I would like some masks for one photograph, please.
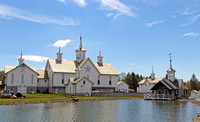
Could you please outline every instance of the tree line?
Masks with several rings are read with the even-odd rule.
[[[1,80],[4,85],[5,79],[5,75],[4,71],[0,71],[0,82]]]
[[[188,80],[185,84],[186,86],[189,90],[190,91],[195,90],[199,91],[200,89],[200,82],[195,75],[196,74],[193,74],[189,82]]]
[[[121,81],[122,81],[126,82],[129,86],[130,89],[134,89],[136,92],[137,90],[138,85],[139,87],[138,83],[145,78],[147,78],[141,75],[137,74],[136,74],[133,72],[130,73],[129,71],[127,74],[123,72],[121,73],[120,74],[118,80]]]

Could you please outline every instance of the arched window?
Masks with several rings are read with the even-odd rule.
[[[12,74],[11,79],[11,84],[15,83],[14,82],[14,74]]]
[[[21,84],[24,84],[24,74],[22,74],[21,79]]]
[[[98,75],[98,85],[100,85],[100,75]]]
[[[33,84],[34,80],[34,75],[32,73],[31,80],[31,84]]]

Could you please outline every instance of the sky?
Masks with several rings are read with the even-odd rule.
[[[92,61],[97,62],[97,57],[100,50],[103,57],[103,62],[108,62],[116,69],[118,73],[125,72],[134,72],[144,76],[150,76],[152,69],[152,65],[156,77],[165,77],[167,68],[169,70],[169,54],[172,53],[172,65],[176,72],[176,77],[185,81],[189,81],[193,73],[200,79],[200,28],[200,0],[112,0],[0,0],[0,70],[4,70],[5,65],[18,65],[18,59],[22,50],[24,61],[27,65],[37,67],[38,70],[44,69],[47,58],[55,58],[60,46],[63,53],[63,59],[71,60],[75,60],[75,50],[79,47],[80,35],[82,35],[83,41],[83,48],[87,50],[86,56],[90,58]]]

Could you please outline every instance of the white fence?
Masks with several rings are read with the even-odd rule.
[[[149,100],[147,99],[151,100],[155,99],[156,100],[174,100],[174,95],[172,94],[144,94],[144,99]]]

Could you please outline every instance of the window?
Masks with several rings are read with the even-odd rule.
[[[22,74],[21,79],[21,84],[24,84],[24,74]]]
[[[31,84],[33,84],[34,79],[34,75],[32,73],[31,80]]]
[[[62,79],[62,84],[64,84],[64,79]]]
[[[14,82],[14,74],[12,74],[11,79],[11,84],[15,83]]]
[[[111,81],[109,81],[109,85],[111,85]]]
[[[109,85],[111,85],[111,75],[109,78]]]
[[[39,79],[37,79],[37,82],[39,82]]]
[[[47,82],[45,79],[45,84]]]
[[[85,84],[85,81],[83,81],[83,84]]]
[[[89,78],[89,73],[87,76],[88,80]]]
[[[98,75],[98,85],[100,85],[100,75]]]

